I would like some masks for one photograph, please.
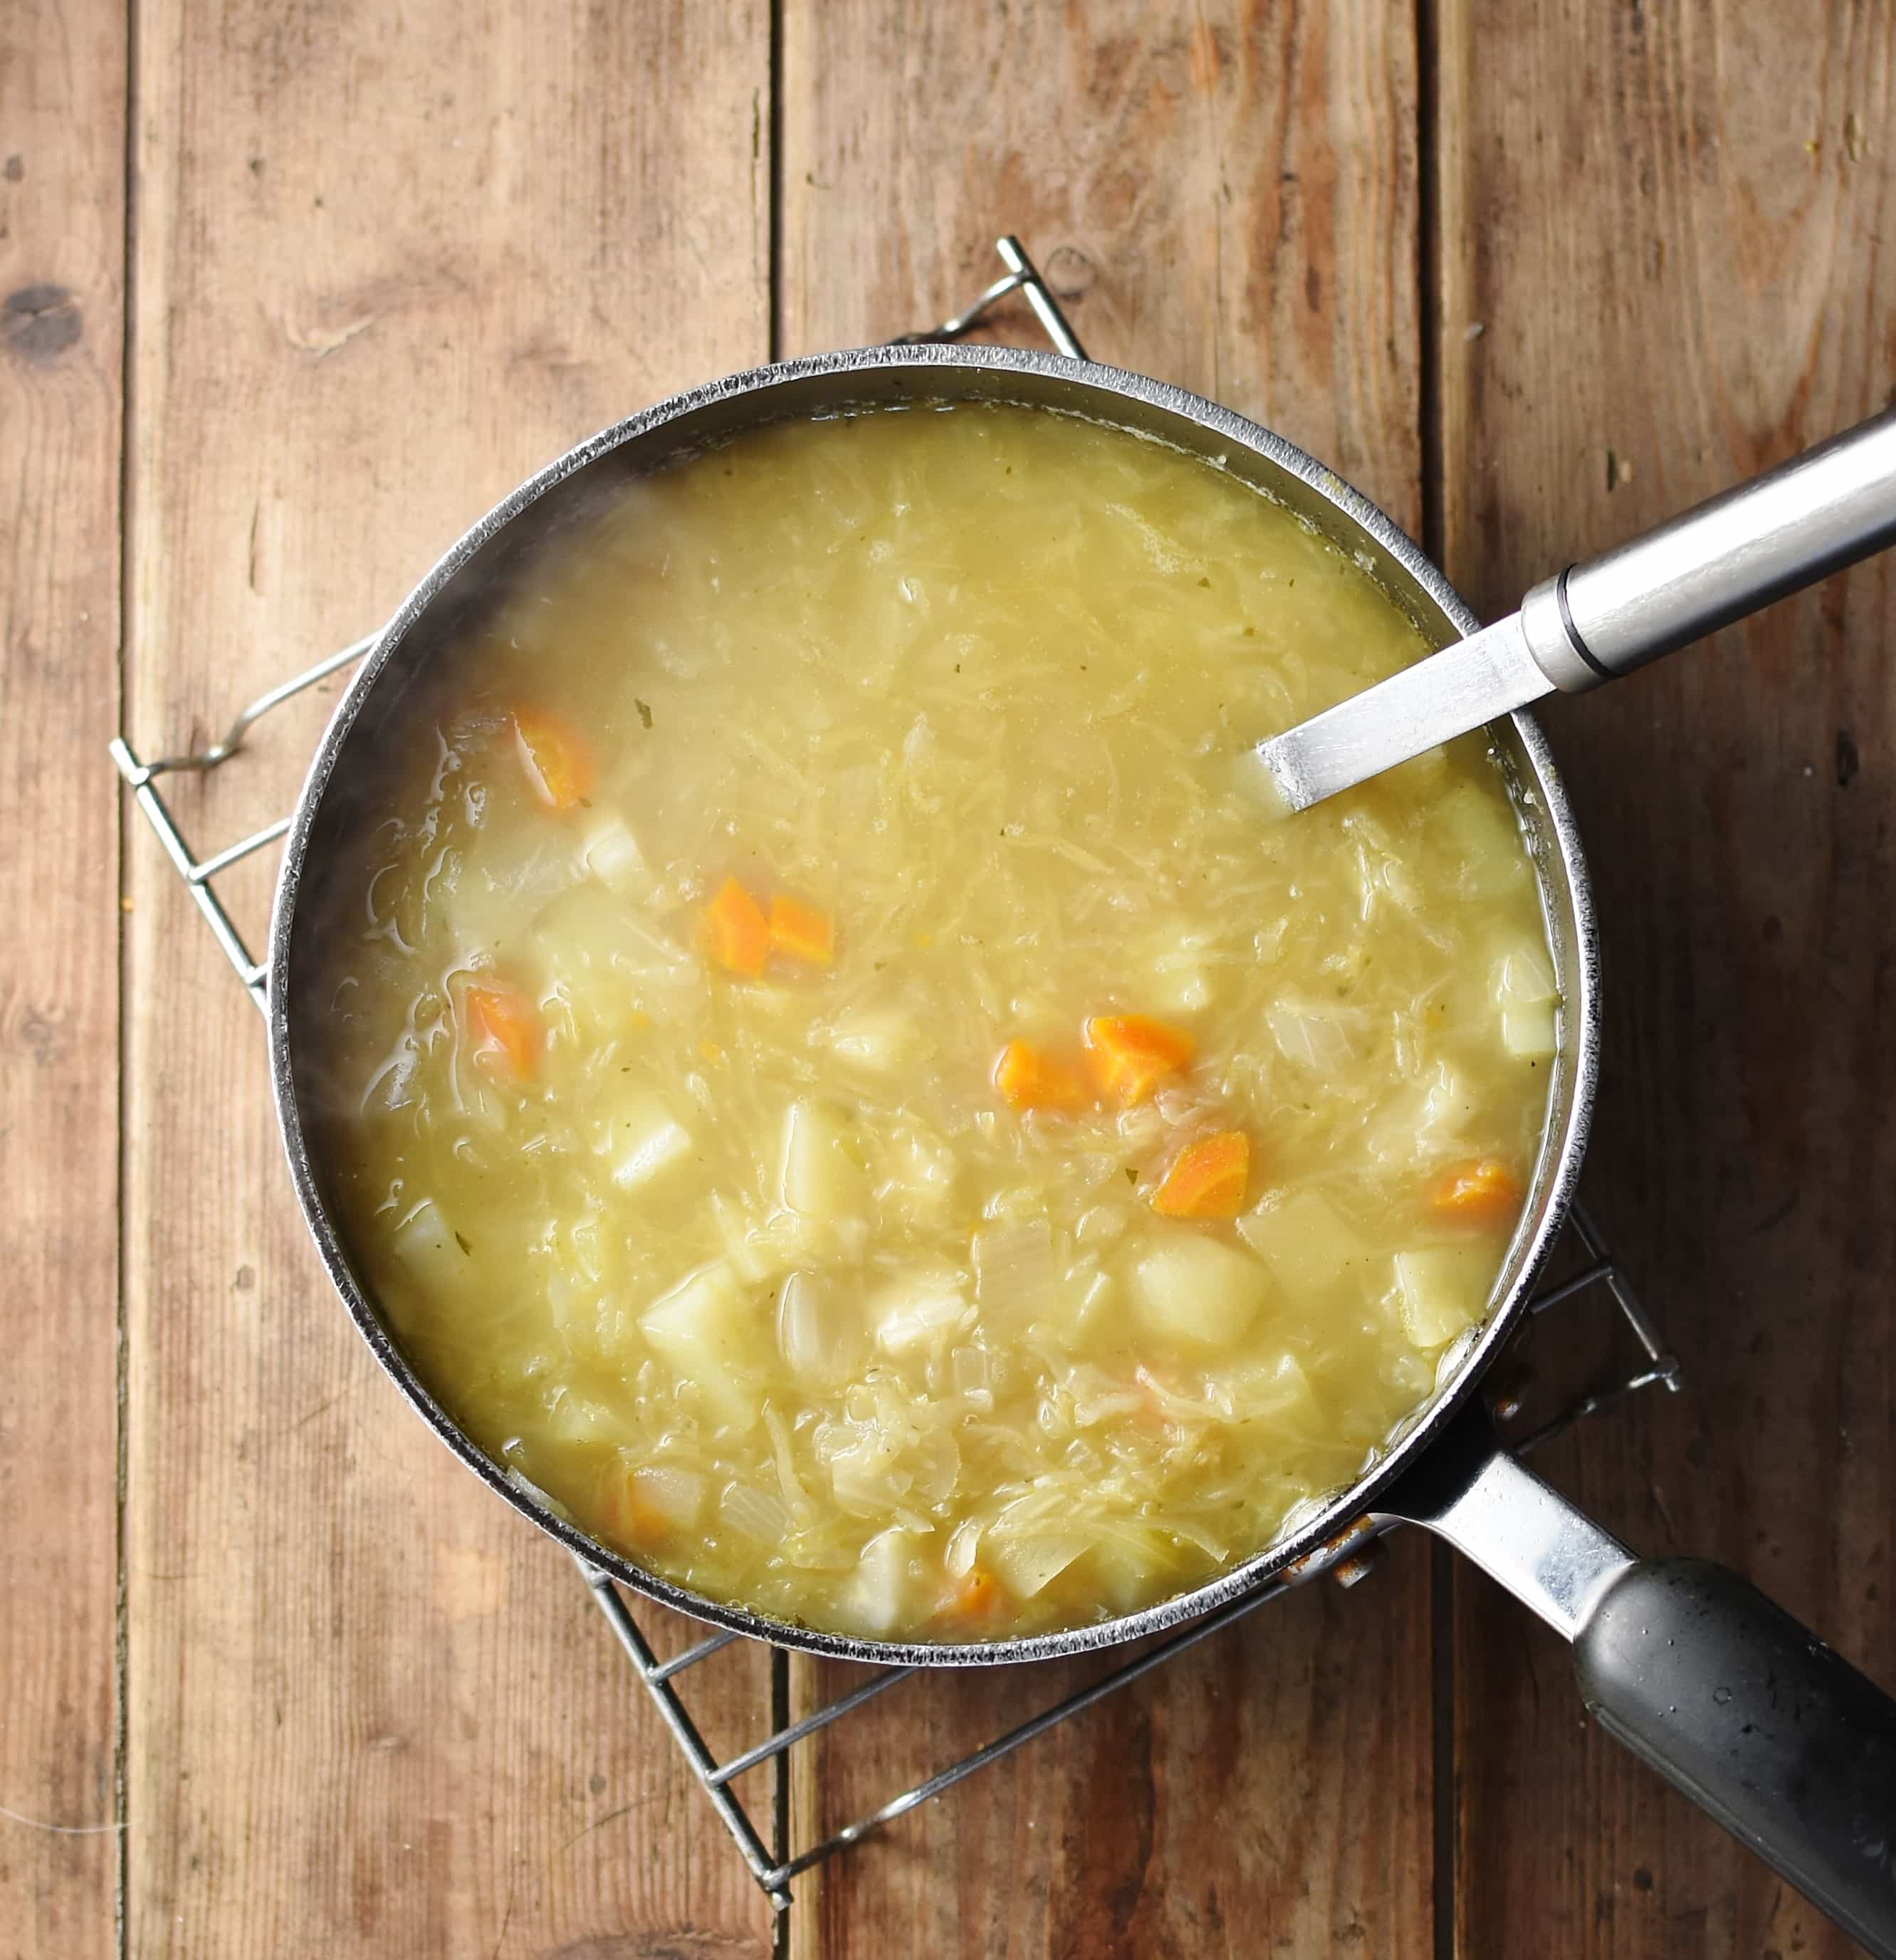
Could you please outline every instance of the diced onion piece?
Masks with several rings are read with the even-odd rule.
[[[582,857],[590,873],[609,889],[623,896],[649,896],[654,885],[653,876],[635,837],[625,823],[616,816],[605,816],[593,824],[582,846]]]
[[[1242,1420],[1268,1420],[1280,1424],[1294,1424],[1315,1432],[1321,1425],[1321,1415],[1308,1374],[1295,1356],[1287,1351],[1274,1357],[1250,1363],[1231,1375],[1226,1384],[1235,1414]]]
[[[611,1181],[621,1192],[631,1192],[651,1182],[689,1156],[693,1144],[691,1136],[657,1098],[641,1094],[622,1105],[608,1137],[607,1150],[612,1160]]]
[[[870,1301],[869,1316],[876,1326],[878,1344],[885,1353],[899,1357],[929,1344],[934,1338],[957,1329],[972,1317],[967,1295],[957,1275],[945,1271],[916,1273],[882,1290]]]
[[[733,1482],[722,1493],[718,1509],[721,1524],[766,1545],[778,1545],[790,1533],[792,1522],[787,1509],[778,1497],[752,1486]]]
[[[696,1383],[710,1407],[726,1423],[746,1424],[756,1417],[756,1400],[733,1373],[731,1365],[747,1350],[746,1302],[730,1266],[719,1260],[689,1274],[646,1309],[638,1323],[648,1344],[686,1380]]]
[[[977,1299],[984,1317],[1004,1312],[1024,1321],[1048,1309],[1056,1280],[1050,1227],[1045,1217],[1042,1217],[986,1224],[973,1233],[972,1244]]]
[[[1307,1188],[1255,1208],[1237,1220],[1238,1233],[1266,1265],[1280,1287],[1292,1297],[1325,1293],[1354,1274],[1360,1274],[1370,1255],[1370,1246],[1360,1230],[1320,1191]]]
[[[1271,1278],[1256,1258],[1214,1239],[1182,1230],[1167,1234],[1152,1244],[1133,1265],[1130,1276],[1133,1305],[1140,1318],[1151,1330],[1172,1338],[1208,1348],[1226,1347],[1242,1337],[1271,1293]]]
[[[1266,1011],[1266,1020],[1277,1048],[1288,1062],[1328,1075],[1344,1067],[1355,1052],[1354,1026],[1357,1017],[1329,1012],[1287,999],[1272,1004]]]
[[[1502,1042],[1509,1053],[1518,1059],[1539,1059],[1553,1056],[1558,1052],[1557,1007],[1553,1001],[1523,1004],[1510,1001],[1502,1008]]]
[[[1496,1256],[1488,1247],[1475,1246],[1427,1247],[1397,1255],[1394,1262],[1403,1328],[1411,1342],[1418,1348],[1438,1348],[1481,1316],[1496,1269]]]
[[[905,1493],[911,1479],[896,1469],[899,1447],[892,1438],[876,1429],[864,1429],[858,1433],[854,1443],[832,1456],[829,1465],[833,1493],[838,1504],[845,1510],[867,1517],[886,1514],[896,1498]]]
[[[787,1113],[781,1163],[781,1201],[791,1210],[818,1220],[836,1220],[861,1215],[868,1196],[867,1174],[847,1115],[834,1103],[813,1097],[793,1103]]]
[[[963,1520],[950,1536],[943,1553],[943,1565],[945,1573],[953,1580],[965,1577],[973,1567],[981,1535],[981,1527],[978,1521],[970,1519]]]
[[[432,1199],[424,1199],[395,1230],[390,1247],[396,1258],[413,1278],[432,1287],[453,1287],[464,1284],[469,1271],[468,1257]]]
[[[1043,1528],[1027,1528],[1017,1532],[1005,1528],[1004,1521],[990,1529],[985,1540],[989,1561],[1010,1591],[1023,1599],[1034,1597],[1087,1551],[1090,1541],[1085,1535]]]
[[[853,1370],[862,1351],[861,1334],[853,1309],[839,1297],[837,1289],[807,1271],[793,1271],[785,1279],[778,1295],[776,1323],[778,1349],[786,1364],[800,1379],[826,1385],[845,1379]]]
[[[959,1346],[953,1350],[950,1357],[950,1379],[955,1392],[975,1407],[985,1411],[993,1406],[991,1361],[988,1351],[982,1347]]]
[[[1459,1072],[1446,1063],[1438,1063],[1419,1080],[1404,1088],[1384,1106],[1365,1133],[1369,1154],[1385,1166],[1407,1166],[1465,1152],[1465,1131],[1481,1102]]]

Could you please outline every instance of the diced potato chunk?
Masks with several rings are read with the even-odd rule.
[[[750,1342],[749,1305],[730,1267],[719,1260],[691,1274],[647,1309],[638,1323],[648,1344],[686,1379],[696,1382],[711,1410],[724,1422],[746,1425],[756,1415],[757,1398],[734,1373],[733,1366],[748,1351]]]
[[[568,1390],[559,1395],[546,1412],[543,1425],[546,1433],[565,1443],[587,1446],[608,1445],[618,1447],[631,1441],[629,1427],[623,1415],[603,1401]]]
[[[876,1327],[878,1344],[885,1354],[899,1357],[924,1347],[939,1335],[943,1337],[972,1320],[972,1306],[959,1277],[950,1272],[923,1271],[895,1282],[877,1293],[870,1303],[869,1316]]]
[[[1556,1001],[1559,995],[1552,968],[1544,948],[1523,940],[1506,947],[1494,960],[1493,991],[1501,1004],[1530,1005]]]
[[[646,1511],[674,1529],[688,1529],[696,1524],[703,1507],[708,1481],[702,1475],[673,1465],[648,1465],[635,1470],[627,1481],[631,1494]]]
[[[835,1023],[828,1032],[829,1045],[839,1059],[878,1075],[894,1076],[914,1057],[917,1046],[917,1030],[909,1015],[893,1008],[860,1012]]]
[[[466,1255],[433,1200],[425,1199],[396,1230],[391,1247],[396,1258],[414,1279],[433,1285],[456,1285],[463,1283],[468,1265]]]
[[[618,817],[609,816],[595,820],[582,845],[582,857],[589,872],[610,889],[622,896],[636,897],[650,895],[656,882],[636,839],[628,826]]]
[[[1320,1190],[1306,1188],[1258,1207],[1237,1220],[1238,1233],[1265,1262],[1285,1293],[1293,1298],[1323,1293],[1362,1271],[1370,1252],[1361,1230],[1345,1217]]]
[[[1132,1266],[1130,1284],[1134,1309],[1147,1328],[1168,1337],[1206,1348],[1223,1347],[1241,1338],[1271,1293],[1271,1277],[1252,1255],[1194,1231],[1182,1230],[1153,1240]]]
[[[1410,1341],[1421,1349],[1438,1348],[1482,1316],[1496,1270],[1496,1256],[1490,1248],[1477,1246],[1429,1247],[1398,1254],[1394,1262],[1402,1324]]]
[[[922,1230],[940,1225],[951,1215],[960,1169],[954,1152],[937,1137],[918,1125],[900,1127],[887,1139],[880,1159],[885,1178],[878,1198],[912,1229]]]
[[[1503,1042],[1509,1054],[1519,1059],[1538,1059],[1553,1056],[1557,1051],[1557,1023],[1556,1004],[1551,1001],[1525,1004],[1509,1000],[1501,1011]]]
[[[845,1113],[834,1103],[812,1097],[792,1103],[786,1115],[781,1158],[781,1188],[782,1201],[790,1209],[819,1220],[835,1220],[860,1215],[867,1206],[868,1182],[860,1142],[851,1133],[853,1127]]]
[[[1439,800],[1433,824],[1434,846],[1443,862],[1455,866],[1465,891],[1471,894],[1494,892],[1530,875],[1522,847],[1519,819],[1510,803],[1497,798],[1471,781],[1453,785]]]
[[[1347,1010],[1331,1010],[1308,1001],[1288,998],[1273,1004],[1266,1011],[1266,1020],[1280,1055],[1291,1064],[1329,1077],[1346,1067],[1355,1054],[1361,1016]]]
[[[1311,1437],[1325,1435],[1331,1430],[1307,1373],[1296,1356],[1287,1351],[1264,1357],[1223,1373],[1223,1381],[1233,1410],[1242,1421],[1266,1422],[1280,1430],[1300,1432]]]
[[[1019,1532],[997,1531],[991,1533],[987,1542],[993,1566],[1010,1592],[1021,1599],[1032,1598],[1087,1551],[1090,1540],[1084,1536],[1050,1528],[1041,1528]]]
[[[894,1633],[913,1618],[921,1569],[915,1535],[906,1529],[896,1527],[876,1535],[864,1548],[857,1568],[839,1602],[846,1622],[862,1634],[879,1637]]]
[[[692,1138],[656,1097],[639,1094],[622,1104],[606,1134],[604,1147],[611,1163],[611,1180],[621,1192],[631,1192],[647,1184],[688,1157],[692,1147]]]

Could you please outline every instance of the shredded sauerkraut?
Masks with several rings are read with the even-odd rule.
[[[880,1636],[984,1639],[1124,1613],[1239,1561],[1362,1469],[1478,1324],[1536,1159],[1560,1008],[1531,867],[1498,774],[1476,742],[1459,743],[1287,824],[1262,824],[1242,758],[1249,744],[1416,657],[1417,635],[1360,568],[1230,476],[1147,442],[1026,409],[959,408],[771,429],[639,483],[516,587],[499,617],[441,663],[388,756],[387,804],[338,902],[327,1081],[330,1154],[354,1246],[417,1368],[476,1440],[603,1540],[691,1588],[808,1624]]]

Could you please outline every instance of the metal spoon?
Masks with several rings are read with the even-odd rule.
[[[1257,746],[1255,753],[1289,810],[1300,810],[1557,689],[1576,694],[1625,673],[1896,542],[1896,409],[1871,419],[1599,557],[1570,567],[1532,588],[1515,613]]]

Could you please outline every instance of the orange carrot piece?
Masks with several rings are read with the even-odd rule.
[[[524,706],[515,710],[512,718],[517,752],[532,792],[543,805],[555,811],[564,811],[583,800],[591,788],[594,771],[590,748],[583,735],[562,719],[542,709]]]
[[[1511,1221],[1519,1209],[1525,1194],[1517,1179],[1499,1161],[1489,1158],[1459,1167],[1447,1175],[1431,1193],[1431,1206],[1438,1216],[1453,1222],[1494,1226]]]
[[[1218,1134],[1185,1147],[1174,1160],[1150,1198],[1153,1209],[1163,1216],[1184,1218],[1203,1219],[1233,1217],[1242,1208],[1249,1177],[1249,1143],[1246,1136],[1239,1131]]]
[[[711,958],[731,972],[755,977],[762,972],[771,950],[770,926],[762,908],[734,877],[728,878],[704,911],[703,922],[705,949]]]
[[[647,1552],[661,1548],[675,1534],[672,1521],[641,1494],[630,1475],[622,1474],[616,1467],[609,1467],[603,1503],[610,1535],[627,1547]]]
[[[773,894],[770,902],[769,931],[773,950],[787,958],[811,965],[828,966],[834,957],[834,924],[829,914],[783,893]]]
[[[469,987],[463,998],[463,1014],[473,1064],[494,1080],[523,1080],[533,1074],[542,1039],[537,1011],[521,993],[501,982]]]
[[[1077,1071],[1067,1064],[1018,1038],[1004,1046],[994,1071],[994,1087],[1011,1106],[1022,1110],[1070,1110],[1077,1107],[1083,1098],[1083,1088]]]
[[[999,1582],[992,1572],[981,1567],[975,1567],[954,1583],[953,1591],[939,1611],[937,1618],[974,1628],[992,1621],[1001,1609],[1004,1596]]]
[[[1129,1107],[1147,1099],[1164,1079],[1188,1065],[1196,1051],[1191,1036],[1156,1019],[1140,1015],[1093,1017],[1085,1023],[1084,1036],[1089,1064],[1102,1093]]]

